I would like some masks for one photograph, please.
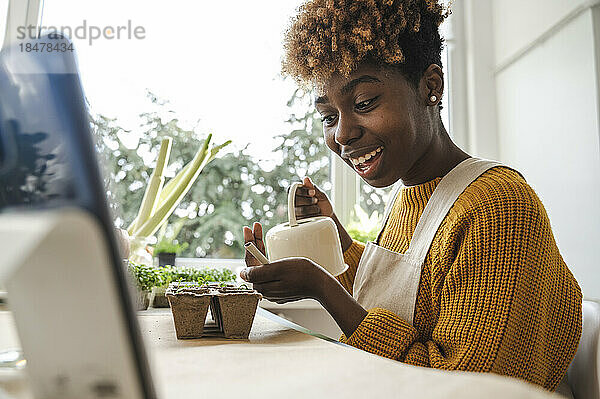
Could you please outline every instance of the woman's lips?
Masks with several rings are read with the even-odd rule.
[[[372,156],[366,161],[363,156],[358,160],[351,160],[354,168],[361,177],[365,178],[369,178],[374,175],[382,157],[383,147],[377,148],[376,154]],[[363,162],[356,162],[361,161]]]

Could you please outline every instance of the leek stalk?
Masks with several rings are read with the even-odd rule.
[[[166,136],[162,141],[155,169],[150,177],[137,217],[128,229],[128,233],[131,234],[136,230],[137,221],[146,221],[155,211],[159,202],[159,195],[163,189],[164,179],[164,172],[165,168],[168,163],[170,155],[172,143],[172,138]]]
[[[164,204],[168,193],[172,192],[173,190],[183,178],[194,162],[192,161],[185,165],[181,171],[177,173],[175,177],[171,178],[163,188],[160,193],[157,203],[157,208]],[[139,219],[136,217],[128,229],[128,234],[133,235],[136,226]]]
[[[202,146],[191,161],[173,178],[166,184],[164,184],[164,170],[168,162],[171,146],[171,138],[163,140],[156,167],[149,181],[138,215],[129,227],[128,231],[132,237],[148,237],[155,234],[157,230],[163,226],[169,217],[190,189],[205,166],[213,160],[221,149],[230,144],[230,140],[220,145],[214,146],[209,150],[209,145],[213,134],[209,134]]]
[[[190,189],[205,165],[209,162],[204,162],[214,157],[213,151],[208,152],[208,146],[213,134],[209,134],[200,151],[196,154],[188,170],[187,169],[178,184],[174,186],[170,192],[166,193],[166,197],[164,203],[160,204],[153,215],[143,223],[140,219],[138,223],[139,227],[135,229],[134,236],[140,236],[147,237],[153,235],[168,218]]]
[[[170,195],[177,186],[179,186],[186,176],[187,176],[190,169],[194,163],[194,159],[183,167],[184,168],[166,183],[160,193],[157,208],[164,206],[169,198]],[[206,164],[214,159],[219,151],[231,143],[231,139],[222,144],[213,147],[210,151],[209,157]],[[133,236],[135,231],[135,227],[131,227],[137,225],[138,218],[135,218],[129,228],[128,233]],[[195,159],[199,156],[200,152],[196,154]]]
[[[159,203],[159,207],[164,205],[175,187],[182,181],[185,174],[189,169],[194,161],[191,161],[173,178],[165,185],[160,195]],[[232,140],[229,140],[224,143],[220,145],[214,146],[210,151],[210,153],[206,163],[207,164],[212,161],[220,150],[230,144]]]

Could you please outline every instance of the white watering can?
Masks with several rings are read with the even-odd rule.
[[[295,214],[295,196],[297,188],[303,183],[293,183],[288,193],[288,211],[289,223],[279,224],[268,231],[265,238],[267,253],[270,261],[274,261],[289,257],[305,257],[313,261],[321,266],[334,276],[342,274],[348,267],[344,262],[338,231],[335,222],[330,217],[322,216],[308,218],[297,221]]]

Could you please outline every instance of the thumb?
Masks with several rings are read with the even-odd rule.
[[[320,189],[319,187],[315,185],[309,177],[304,177],[303,182],[303,186],[306,187],[310,189],[314,189],[317,196],[318,195],[326,195]]]
[[[315,188],[315,186],[310,178],[311,177],[304,177],[303,181],[303,185],[306,187],[311,188]]]

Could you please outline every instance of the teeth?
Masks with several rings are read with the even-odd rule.
[[[364,162],[369,160],[380,152],[382,151],[383,147],[378,147],[377,149],[356,159],[357,158],[352,158],[350,159],[353,165],[358,165]]]

